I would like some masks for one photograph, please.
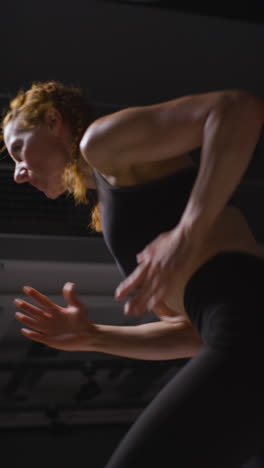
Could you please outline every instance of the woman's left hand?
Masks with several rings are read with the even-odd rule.
[[[157,304],[161,302],[173,281],[177,281],[177,277],[180,273],[182,268],[186,266],[191,259],[194,251],[196,250],[186,230],[179,224],[175,229],[161,234],[144,249],[141,253],[137,255],[138,267],[116,288],[115,297],[117,300],[121,300],[133,293],[135,294],[133,298],[126,302],[124,312],[127,315],[133,315],[142,316],[146,311],[154,308]]]

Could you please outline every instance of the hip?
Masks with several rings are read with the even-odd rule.
[[[264,258],[243,252],[221,252],[212,258],[196,271],[187,283],[184,293],[184,307],[189,318],[206,344],[242,348],[246,343],[251,349],[262,346],[264,321]]]
[[[162,320],[176,323],[180,321],[193,322],[193,315],[192,311],[193,307],[198,306],[211,297],[212,303],[219,298],[219,291],[217,292],[218,285],[223,293],[222,287],[225,282],[227,295],[241,294],[243,298],[243,291],[241,288],[241,281],[247,285],[244,293],[248,294],[248,287],[250,282],[252,291],[257,288],[258,280],[261,282],[260,289],[264,283],[264,257],[254,251],[221,250],[207,258],[206,257],[195,263],[190,271],[181,272],[180,276],[170,288],[165,298],[154,310],[157,316]]]

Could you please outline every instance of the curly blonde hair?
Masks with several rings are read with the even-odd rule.
[[[4,130],[7,124],[19,117],[22,128],[36,128],[40,126],[44,123],[44,115],[46,110],[51,107],[55,107],[60,113],[63,119],[69,124],[73,137],[73,142],[71,148],[71,160],[65,169],[63,176],[63,182],[68,193],[67,196],[73,194],[76,206],[81,203],[87,205],[89,202],[87,198],[87,188],[85,176],[82,169],[83,165],[83,159],[80,152],[79,145],[83,135],[89,125],[95,119],[91,105],[88,101],[82,94],[80,89],[72,86],[66,86],[62,83],[57,81],[50,81],[48,82],[39,82],[33,83],[30,89],[26,91],[20,90],[17,95],[10,103],[10,108],[6,111],[1,123],[1,137],[2,141]],[[98,232],[102,232],[100,217],[100,208],[98,203],[92,210],[90,227]],[[4,145],[0,152],[4,151],[5,147]],[[90,167],[87,165],[87,171]]]

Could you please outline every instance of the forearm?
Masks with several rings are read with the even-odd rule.
[[[196,330],[190,325],[186,323],[181,323],[172,325],[165,322],[160,321],[136,326],[117,326],[97,325],[97,335],[94,341],[92,350],[109,354],[136,359],[147,360],[165,360],[181,358],[188,358],[193,356],[198,352],[202,345],[202,341]]]
[[[263,102],[255,96],[243,95],[228,99],[210,112],[204,126],[199,172],[182,219],[182,224],[197,232],[200,239],[204,238],[217,217],[220,213],[240,182],[249,164],[254,152],[264,120]]]

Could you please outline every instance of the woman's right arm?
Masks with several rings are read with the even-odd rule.
[[[203,343],[198,333],[192,325],[186,322],[181,322],[177,324],[171,324],[162,321],[133,326],[117,326],[97,325],[97,333],[92,350],[134,359],[151,360],[165,360],[185,358],[190,358],[197,354]]]
[[[14,303],[22,312],[16,312],[15,318],[28,328],[22,328],[21,333],[28,339],[42,343],[50,347],[66,351],[93,351],[125,357],[146,360],[164,360],[193,357],[202,346],[201,338],[193,326],[185,320],[181,320],[177,323],[170,324],[162,321],[134,326],[122,326],[100,325],[94,324],[90,321],[86,305],[76,295],[74,283],[66,283],[63,288],[63,294],[68,303],[68,307],[61,307],[32,287],[23,291],[41,307],[37,307],[24,300],[15,299]]]

